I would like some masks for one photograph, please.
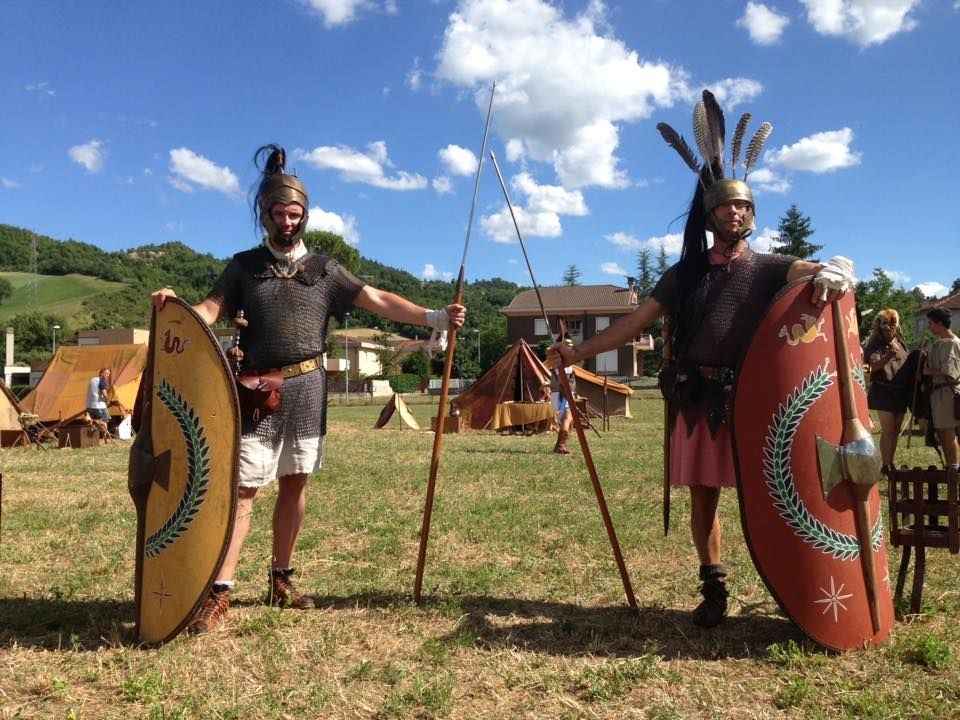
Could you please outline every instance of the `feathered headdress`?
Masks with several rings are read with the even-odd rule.
[[[753,206],[752,194],[746,182],[749,172],[758,161],[764,145],[774,128],[770,122],[763,122],[747,145],[744,155],[742,179],[737,179],[737,172],[742,146],[751,117],[750,113],[744,113],[740,118],[733,133],[729,163],[731,178],[725,178],[725,121],[723,113],[714,95],[708,90],[704,90],[701,100],[697,102],[693,114],[693,131],[696,145],[703,160],[702,166],[686,140],[667,123],[659,122],[656,127],[665,141],[676,150],[686,165],[697,175],[704,190],[704,208],[707,214],[724,201],[743,199],[751,203],[751,212],[745,224],[745,235],[754,229]]]
[[[704,90],[701,100],[697,102],[693,114],[693,131],[696,144],[704,161],[703,165],[707,179],[706,190],[711,183],[724,178],[725,121],[723,113],[714,95],[708,90]],[[666,123],[660,122],[656,127],[665,141],[676,150],[685,164],[700,176],[702,166],[683,136]],[[774,129],[771,123],[763,122],[749,142],[744,157],[742,181],[746,181],[748,174],[759,158],[765,143]],[[729,164],[732,178],[736,179],[742,145],[751,117],[751,113],[744,113],[736,125],[732,139]]]

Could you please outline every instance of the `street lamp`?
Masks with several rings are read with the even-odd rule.
[[[480,342],[480,332],[482,331],[478,328],[472,331],[477,334],[477,345],[478,369],[481,362],[480,351],[481,353]]]
[[[344,369],[345,375],[345,386],[346,400],[349,401],[349,365],[348,342],[348,332],[350,312],[345,312],[344,341],[344,355],[345,365]]]
[[[57,331],[61,329],[61,325],[55,324],[52,328],[53,333],[52,346],[54,356],[56,352],[56,335]]]

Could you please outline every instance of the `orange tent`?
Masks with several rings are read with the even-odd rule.
[[[490,424],[498,404],[508,402],[537,402],[542,384],[550,382],[550,372],[527,343],[519,338],[496,363],[465,391],[451,401],[459,410],[467,426],[473,429],[486,429]]]
[[[83,413],[86,409],[88,385],[91,379],[98,375],[101,368],[109,368],[111,372],[111,385],[107,395],[116,403],[110,405],[109,411],[115,415],[126,415],[132,412],[141,377],[147,361],[147,344],[130,344],[126,345],[105,345],[61,346],[36,387],[23,399],[22,404],[27,411],[36,415],[41,423],[51,423],[69,419]]]

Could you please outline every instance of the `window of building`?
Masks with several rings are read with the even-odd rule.
[[[618,364],[618,350],[606,351],[595,356],[596,366],[596,374],[601,375],[619,375]]]
[[[610,318],[607,316],[599,316],[595,318],[595,324],[596,332],[598,333],[606,329],[610,324]]]
[[[540,337],[545,337],[550,336],[549,328],[547,326],[545,322],[542,318],[534,318],[534,335]]]

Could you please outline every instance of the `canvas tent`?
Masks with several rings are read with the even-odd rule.
[[[401,427],[405,425],[415,430],[421,430],[408,405],[398,393],[394,393],[391,398],[382,409],[374,426],[375,429],[380,429],[386,426],[389,421],[396,411],[402,423]]]
[[[588,402],[588,415],[594,417],[602,417],[604,413],[604,395],[606,391],[606,416],[615,416],[632,417],[630,410],[629,400],[633,393],[630,387],[597,375],[574,365],[577,395],[586,398]]]
[[[117,403],[109,408],[111,414],[125,415],[132,412],[140,380],[147,361],[147,344],[123,345],[60,346],[37,386],[23,399],[22,404],[27,411],[36,415],[41,423],[54,423],[75,417],[85,412],[88,385],[91,379],[98,375],[101,368],[110,368],[112,386],[108,394]]]
[[[493,366],[465,391],[452,400],[453,405],[459,409],[464,425],[473,429],[484,429],[489,427],[498,403],[510,402],[534,402],[538,400],[541,386],[550,381],[550,373],[528,344],[519,338]]]

